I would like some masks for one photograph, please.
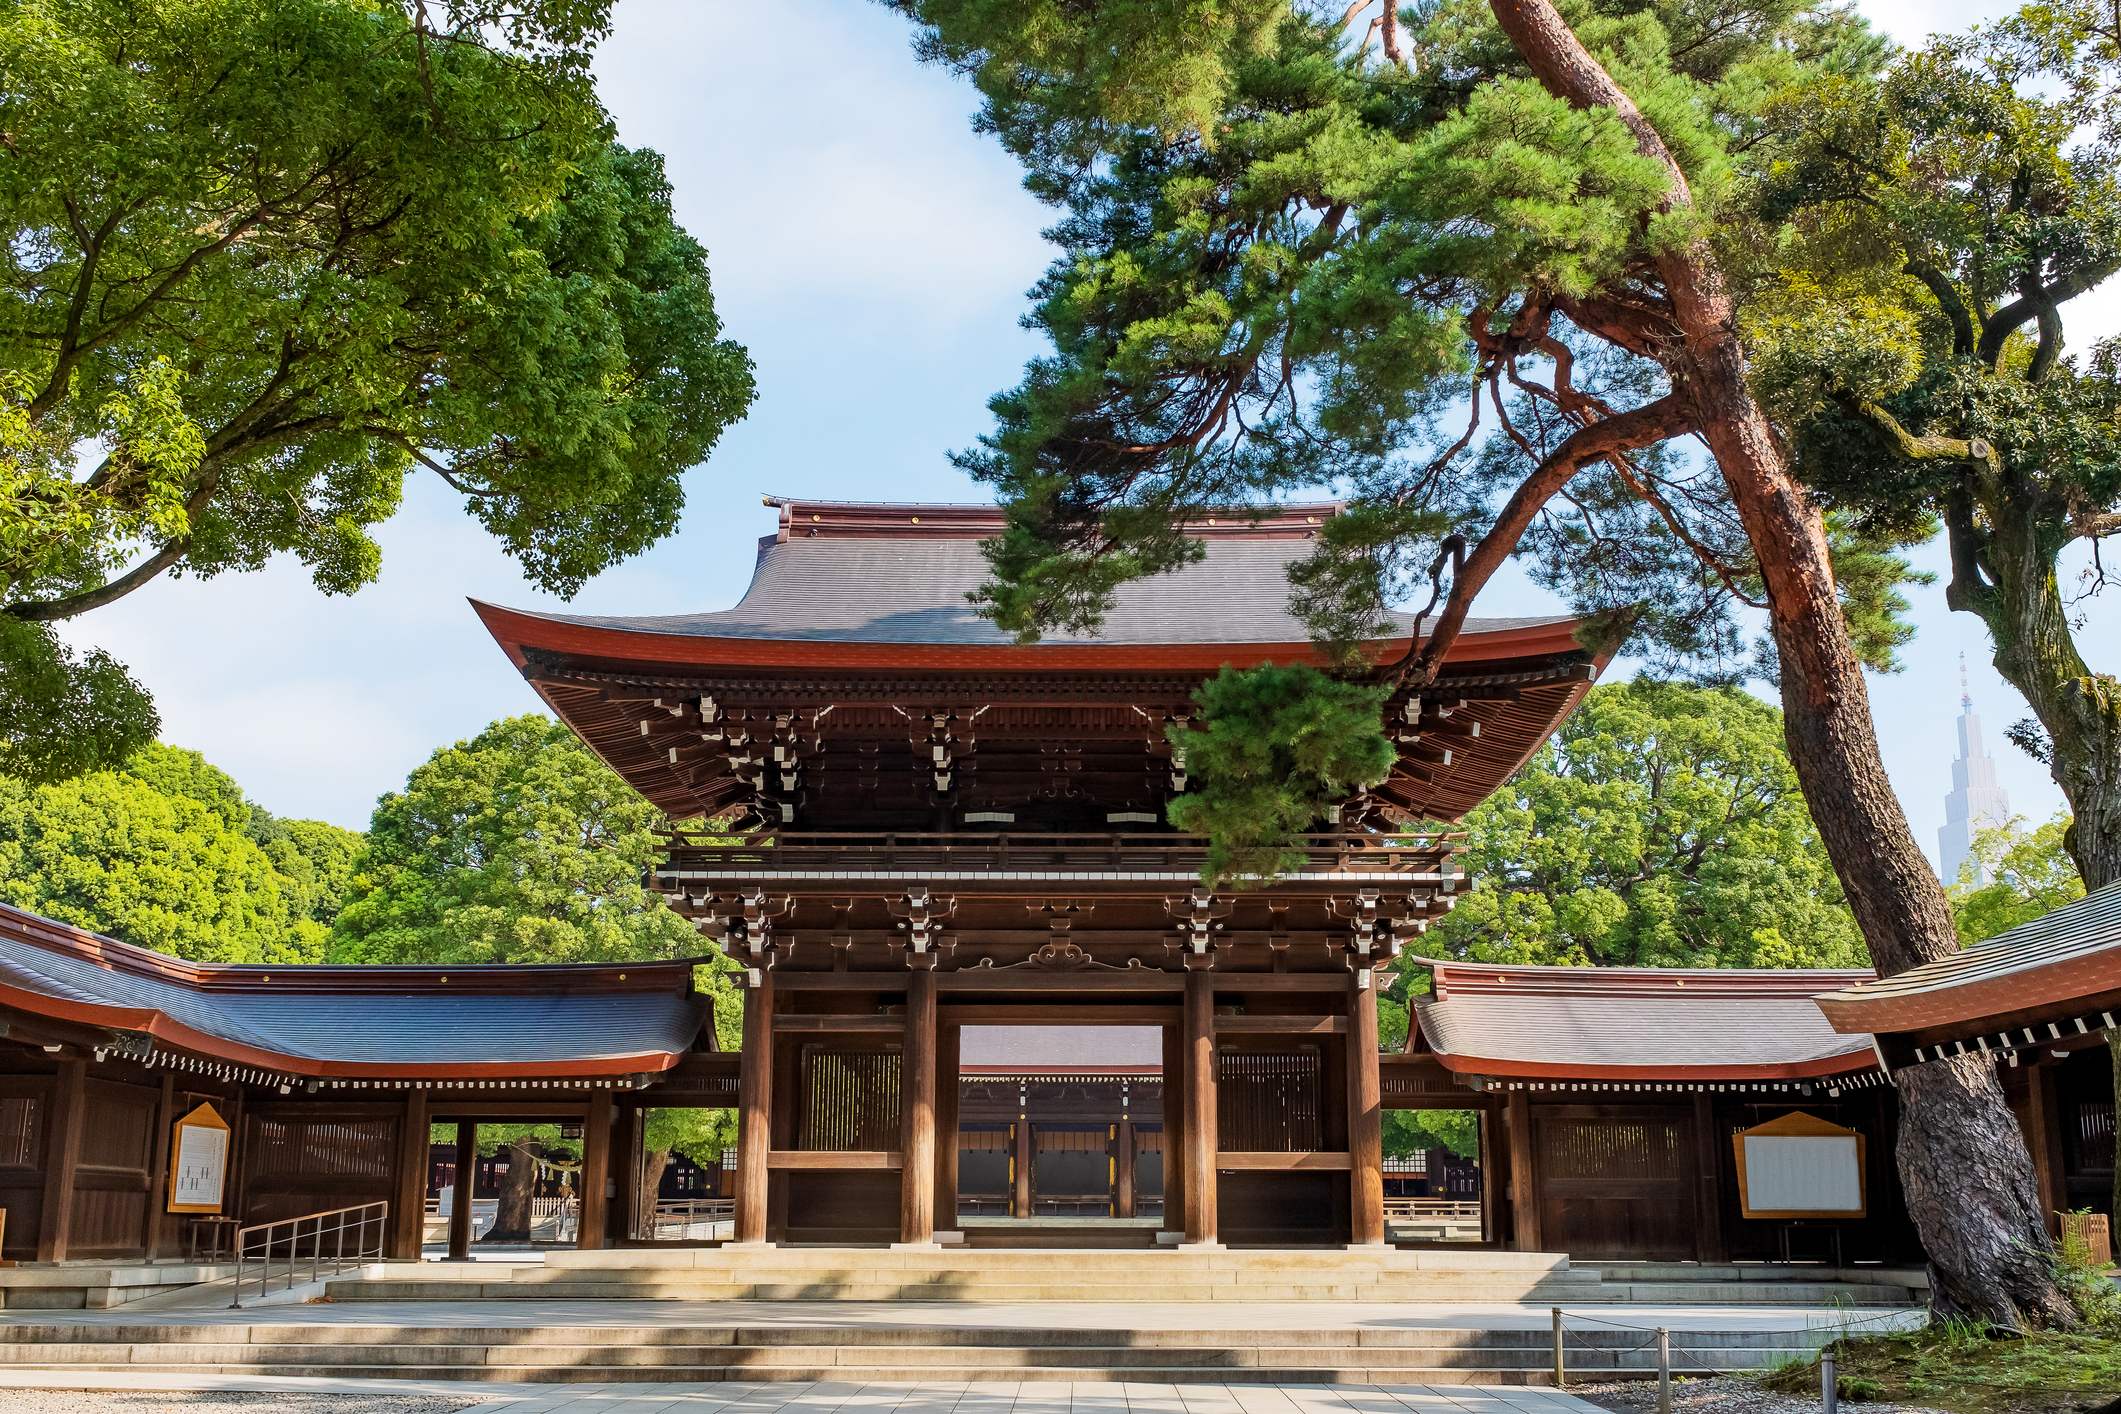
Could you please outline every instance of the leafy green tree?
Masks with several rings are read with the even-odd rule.
[[[411,774],[405,790],[380,799],[334,930],[331,951],[333,961],[410,963],[589,962],[668,958],[713,952],[712,946],[643,881],[660,855],[665,818],[562,725],[540,715],[498,721],[476,737],[437,751]]]
[[[1386,1110],[1383,1116],[1384,1152],[1392,1157],[1406,1157],[1417,1150],[1443,1148],[1462,1158],[1477,1155],[1479,1148],[1478,1111],[1438,1110]]]
[[[361,837],[319,821],[281,821],[245,799],[237,784],[195,752],[151,744],[119,770],[94,772],[44,787],[0,776],[0,897],[13,905],[175,956],[206,962],[312,962],[320,959],[336,907],[336,887]]]
[[[23,0],[0,18],[7,153],[0,184],[0,600],[12,625],[0,633],[0,766],[40,780],[122,760],[156,729],[149,697],[102,653],[68,654],[47,625],[109,604],[168,572],[204,576],[259,569],[273,554],[293,553],[326,593],[350,593],[379,574],[372,528],[396,510],[406,474],[423,467],[442,477],[539,586],[564,594],[670,532],[682,505],[680,478],[748,408],[753,388],[746,352],[720,336],[704,251],[674,221],[660,157],[617,145],[588,78],[589,50],[608,27],[609,0],[372,0]]]
[[[1961,938],[1969,946],[2036,919],[2085,895],[2085,885],[2066,846],[2070,820],[2064,813],[2033,830],[2024,832],[2018,819],[2006,826],[1978,831],[1950,893]]]
[[[1784,744],[1780,711],[1737,688],[1704,689],[1645,680],[1596,687],[1531,763],[1466,818],[1472,890],[1421,942],[1439,955],[1519,964],[1708,967],[1857,967],[1867,965],[1861,940],[1805,804]]]
[[[1039,289],[1033,317],[1054,348],[994,404],[998,431],[963,463],[995,485],[1007,510],[985,607],[1021,635],[1097,622],[1116,583],[1178,566],[1193,556],[1181,525],[1210,508],[1255,505],[1300,486],[1340,482],[1357,507],[1295,579],[1316,634],[1359,661],[1382,632],[1382,607],[1427,577],[1437,617],[1403,660],[1377,669],[1418,689],[1434,681],[1482,586],[1543,522],[1593,547],[1571,597],[1607,612],[1586,647],[1606,647],[1630,623],[1686,658],[1726,655],[1717,597],[1761,608],[1769,633],[1754,667],[1778,678],[1794,770],[1873,960],[1888,974],[1948,955],[1959,944],[1947,901],[1891,794],[1862,672],[1890,661],[1894,526],[1830,522],[1793,477],[1785,443],[1754,392],[1740,298],[1763,245],[1734,198],[1791,135],[1773,125],[1769,99],[1814,73],[1874,74],[1883,50],[1850,12],[1700,0],[1574,4],[1565,18],[1550,0],[1450,0],[1406,12],[1386,0],[1382,55],[1343,32],[1366,8],[1174,0],[1153,23],[1142,6],[1053,7],[1044,0],[896,0],[924,28],[924,51],[974,77],[987,100],[982,120],[1026,164],[1032,189],[1065,210],[1053,233],[1065,250]],[[1903,1072],[1899,1165],[1935,1272],[1934,1305],[2006,1327],[2072,1318],[2052,1274],[2028,1156],[1986,1065],[1955,1058]],[[1944,1152],[1971,1133],[2003,1158],[2008,1191],[1978,1194],[1948,1184]],[[1462,473],[1485,414],[1516,450],[1497,482]],[[1696,435],[1715,470],[1698,477],[1666,444]],[[1461,432],[1438,421],[1461,397],[1475,412]],[[1512,414],[1518,394],[1539,409],[1529,426]],[[1637,603],[1645,579],[1673,597]]]
[[[1924,534],[1941,521],[1952,553],[1946,602],[1987,626],[1998,671],[2025,695],[2037,718],[2011,728],[2012,739],[2050,767],[2074,814],[2068,848],[2089,887],[2121,880],[2121,681],[2087,665],[2078,641],[2089,620],[2083,601],[2111,583],[2097,553],[2101,541],[2121,533],[2121,342],[2103,341],[2082,360],[2065,352],[2064,309],[2121,273],[2121,181],[2113,160],[2121,134],[2121,39],[2106,8],[2068,0],[2036,7],[1900,60],[1879,84],[1824,78],[1779,101],[1793,139],[1759,181],[1758,207],[1785,233],[1748,315],[1758,362],[1755,382],[1790,433],[1799,471],[1827,502],[1892,535]],[[2075,587],[2065,582],[2062,559],[2089,546],[2094,569]]]
[[[1244,671],[1226,667],[1193,694],[1201,710],[1200,725],[1174,724],[1166,729],[1178,768],[1198,779],[1168,807],[1172,824],[1210,839],[1202,882],[1255,884],[1302,866],[1305,856],[1292,837],[1315,826],[1354,792],[1385,780],[1397,755],[1381,728],[1380,711],[1389,688],[1336,680],[1309,666],[1265,664]]]
[[[736,1146],[738,1128],[737,1113],[734,1109],[660,1108],[647,1111],[644,1116],[638,1211],[645,1223],[653,1212],[663,1176],[676,1155],[685,1154],[697,1164],[719,1163],[723,1152]]]

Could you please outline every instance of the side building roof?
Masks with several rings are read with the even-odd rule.
[[[1870,1037],[1839,1034],[1826,1024],[1812,998],[1819,992],[1873,977],[1870,971],[1673,969],[1513,966],[1415,959],[1434,970],[1434,994],[1414,1001],[1416,1043],[1454,1073],[1573,1082],[1757,1082],[1842,1077],[1876,1069]]]
[[[42,1021],[55,1025],[54,1036],[140,1058],[160,1050],[228,1070],[257,1072],[257,1079],[327,1077],[400,1079],[537,1076],[604,1077],[665,1071],[695,1044],[708,1017],[708,1003],[690,990],[692,961],[590,965],[360,966],[198,964],[167,956],[0,904],[0,1010],[31,1019],[10,1028],[18,1040]]]
[[[2116,883],[1949,957],[1884,978],[1830,991],[1818,998],[1817,1005],[1836,1030],[1894,1036],[1924,1050],[1940,1045],[1995,1045],[2004,1049],[2078,1039],[2112,1027],[2121,1011],[2121,883]]]

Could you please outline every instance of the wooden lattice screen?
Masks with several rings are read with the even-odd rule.
[[[1248,1152],[1311,1152],[1323,1148],[1320,1103],[1322,1064],[1319,1048],[1308,1046],[1285,1052],[1221,1051],[1217,1101],[1218,1145],[1222,1150]]]
[[[902,1058],[897,1052],[837,1052],[816,1048],[805,1050],[803,1084],[805,1099],[799,1148],[811,1151],[892,1151],[900,1146]]]
[[[2111,1171],[2116,1167],[2116,1106],[2111,1102],[2085,1102],[2078,1103],[2078,1144],[2077,1165],[2080,1170]]]
[[[1013,1131],[1008,1128],[987,1130],[961,1130],[959,1144],[961,1151],[1010,1153],[1013,1147]]]
[[[1062,1128],[1040,1125],[1035,1129],[1034,1140],[1038,1152],[1075,1152],[1103,1154],[1108,1150],[1110,1142],[1109,1130],[1103,1126],[1092,1129]]]
[[[39,1102],[38,1097],[0,1098],[0,1166],[15,1166],[35,1168],[41,1165],[42,1150],[39,1123]]]
[[[254,1127],[254,1149],[249,1162],[250,1173],[259,1178],[286,1176],[387,1181],[392,1171],[396,1121],[386,1120],[321,1122],[292,1120],[262,1120]]]
[[[1682,1177],[1681,1152],[1689,1127],[1682,1122],[1634,1122],[1543,1120],[1541,1126],[1542,1150],[1540,1157],[1542,1177],[1553,1180],[1674,1180]]]

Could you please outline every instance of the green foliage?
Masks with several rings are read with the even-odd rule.
[[[1385,1110],[1383,1114],[1384,1152],[1390,1157],[1404,1157],[1420,1149],[1443,1148],[1460,1157],[1477,1156],[1479,1146],[1478,1111],[1428,1110]]]
[[[1534,82],[1480,0],[1400,7],[1405,63],[1360,44],[1366,12],[1316,4],[1238,11],[1224,0],[1069,7],[1033,0],[893,0],[923,27],[921,52],[974,78],[987,100],[981,121],[1026,166],[1028,188],[1063,211],[1051,234],[1061,249],[1027,317],[1053,344],[992,407],[996,429],[958,463],[995,487],[1008,527],[985,546],[994,574],[973,600],[1020,639],[1096,628],[1120,583],[1173,570],[1199,553],[1182,524],[1327,484],[1349,498],[1348,524],[1291,573],[1298,610],[1339,661],[1357,661],[1449,533],[1479,538],[1524,476],[1589,423],[1661,398],[1671,386],[1639,319],[1657,253],[1699,237],[1750,239],[1727,221],[1781,135],[1766,122],[1773,97],[1812,73],[1868,79],[1888,49],[1850,9],[1706,0],[1599,0],[1567,6],[1569,23],[1647,115],[1686,174],[1692,204],[1672,202],[1669,175],[1610,109],[1575,109]],[[1741,610],[1761,597],[1749,544],[1716,474],[1687,450],[1654,442],[1578,469],[1567,498],[1550,500],[1518,547],[1580,608],[1629,621],[1636,648],[1725,681],[1774,668],[1743,641]],[[1890,662],[1904,536],[1851,526],[1848,603],[1870,662]]]
[[[661,1108],[646,1111],[642,1145],[648,1153],[668,1152],[685,1154],[699,1163],[718,1162],[724,1150],[736,1147],[737,1138],[737,1112],[733,1109]]]
[[[1804,802],[1784,746],[1780,711],[1735,688],[1705,689],[1642,680],[1595,687],[1549,745],[1466,820],[1472,890],[1422,941],[1437,954],[1519,964],[1726,967],[1857,967],[1867,964],[1863,945]]]
[[[61,642],[49,624],[24,622],[0,613],[0,776],[31,784],[49,784],[122,763],[150,744],[161,726],[149,693],[117,661],[98,648],[79,652]]]
[[[658,857],[664,818],[561,724],[534,714],[497,722],[476,737],[437,751],[410,775],[406,789],[380,799],[332,937],[331,959],[342,962],[442,963],[624,961],[713,954],[714,949],[643,880]]]
[[[704,251],[674,223],[660,157],[616,145],[587,76],[588,49],[608,26],[608,0],[443,5],[408,0],[24,0],[0,17],[0,60],[10,77],[0,113],[10,144],[0,189],[0,601],[15,618],[44,621],[99,608],[167,571],[211,577],[292,553],[326,593],[351,593],[380,572],[372,528],[395,511],[408,472],[432,467],[540,586],[564,594],[670,532],[682,503],[680,475],[704,458],[753,396],[748,356],[719,335]],[[44,778],[121,760],[154,728],[145,695],[102,655],[55,661],[49,642],[18,629],[0,636],[0,678],[31,670],[84,690],[0,700],[0,762]]]
[[[237,784],[194,752],[150,744],[119,770],[102,770],[41,787],[0,776],[0,898],[11,904],[155,950],[198,961],[295,963],[320,961],[347,866],[361,837],[321,822],[280,820],[245,799]]]
[[[1947,889],[1960,939],[1970,946],[2040,917],[2083,896],[2086,890],[2064,843],[2072,821],[2061,813],[2032,831],[2024,831],[2018,818],[2006,826],[1977,831],[1958,877]],[[1991,882],[1980,883],[1984,871]]]
[[[1169,818],[1177,828],[1208,837],[1209,845],[1201,876],[1206,885],[1255,886],[1300,866],[1305,856],[1292,842],[1355,792],[1385,780],[1397,756],[1379,716],[1389,687],[1336,680],[1307,665],[1276,666],[1269,662],[1247,671],[1226,667],[1193,694],[1201,709],[1200,726],[1174,725],[1166,729],[1178,762],[1194,781],[1169,805]]]

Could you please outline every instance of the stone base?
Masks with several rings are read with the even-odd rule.
[[[1217,1242],[1209,1242],[1193,1243],[1179,1242],[1175,1250],[1181,1253],[1221,1253],[1228,1250],[1225,1245]]]
[[[899,1242],[891,1243],[888,1250],[896,1252],[942,1252],[942,1244],[935,1241],[930,1241],[923,1243],[915,1243]]]

